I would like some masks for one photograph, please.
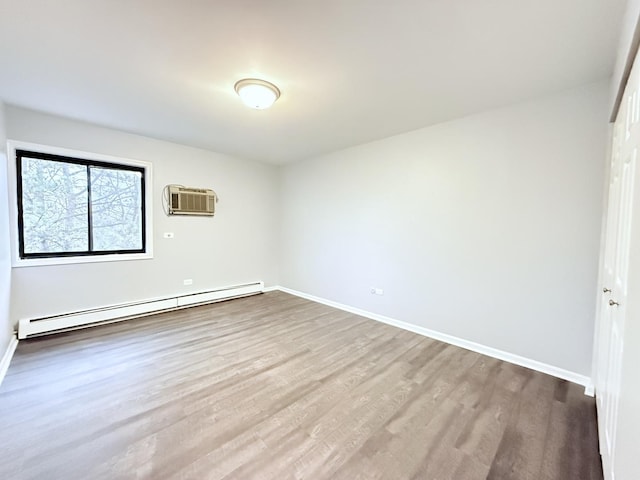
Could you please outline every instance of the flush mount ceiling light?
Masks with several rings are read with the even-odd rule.
[[[269,82],[258,79],[244,79],[237,81],[234,87],[244,104],[255,109],[265,109],[270,107],[280,96],[280,91],[276,86]]]

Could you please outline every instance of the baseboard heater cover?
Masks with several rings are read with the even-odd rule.
[[[18,324],[18,338],[23,339],[34,336],[97,325],[105,323],[119,321],[165,311],[183,308],[261,293],[265,290],[263,281],[253,283],[226,287],[213,290],[178,296],[104,307],[48,317],[32,319],[21,319]]]

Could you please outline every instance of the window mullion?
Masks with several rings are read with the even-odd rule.
[[[87,207],[88,223],[87,221],[88,229],[88,251],[93,253],[93,236],[92,213],[91,176],[91,166],[87,165],[87,200],[88,204]]]

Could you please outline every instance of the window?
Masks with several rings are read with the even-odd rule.
[[[21,260],[137,254],[147,254],[147,227],[145,183],[148,166],[114,162],[15,148],[16,173],[18,256]]]

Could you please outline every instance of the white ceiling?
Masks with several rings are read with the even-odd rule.
[[[611,74],[625,0],[152,0],[0,0],[0,98],[6,102],[132,132],[276,164],[294,161],[605,78]],[[259,77],[277,84],[283,93],[272,109],[258,112],[243,106],[233,89],[234,82],[243,77]]]

